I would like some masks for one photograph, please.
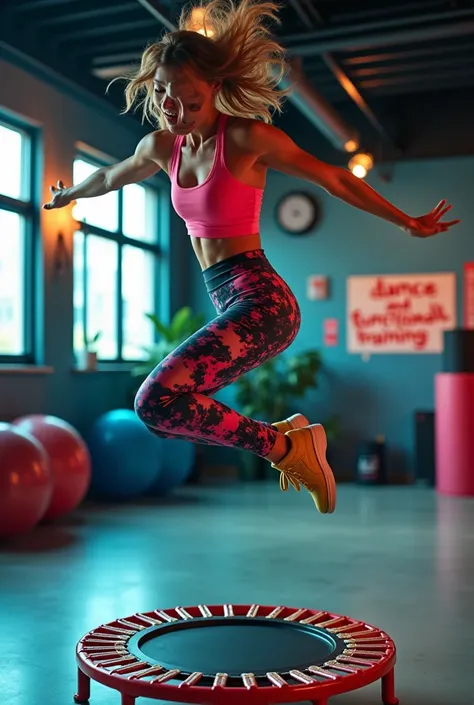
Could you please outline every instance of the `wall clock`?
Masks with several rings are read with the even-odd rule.
[[[287,233],[291,235],[301,235],[308,234],[316,225],[319,221],[321,216],[321,207],[315,197],[310,194],[303,192],[291,192],[282,197],[277,205],[276,214],[277,221],[280,227]]]

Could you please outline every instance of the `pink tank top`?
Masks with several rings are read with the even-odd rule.
[[[264,190],[246,185],[234,177],[226,166],[224,152],[225,129],[228,116],[221,113],[219,120],[214,161],[208,176],[202,184],[188,188],[181,188],[178,183],[178,177],[181,160],[181,149],[186,136],[178,136],[175,140],[170,164],[171,200],[176,213],[185,221],[189,236],[201,238],[221,238],[243,236],[259,232],[260,214]]]

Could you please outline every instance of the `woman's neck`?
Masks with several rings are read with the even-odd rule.
[[[209,118],[209,120],[204,123],[187,135],[186,140],[187,144],[194,150],[198,150],[208,139],[216,135],[220,118],[222,114],[217,111]]]

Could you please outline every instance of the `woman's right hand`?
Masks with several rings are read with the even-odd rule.
[[[52,198],[50,202],[43,205],[43,209],[48,209],[60,208],[68,205],[74,199],[69,196],[68,189],[65,188],[62,181],[57,181],[57,187],[53,186],[49,187],[52,194]]]

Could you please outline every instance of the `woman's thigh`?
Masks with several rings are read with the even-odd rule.
[[[157,366],[148,379],[148,384],[152,384],[158,393],[166,393],[165,390],[180,394],[193,392],[198,393],[214,393],[233,382],[240,376],[284,351],[293,341],[299,331],[300,323],[299,309],[295,301],[291,311],[282,312],[272,299],[262,297],[239,301],[221,313],[180,345]]]

